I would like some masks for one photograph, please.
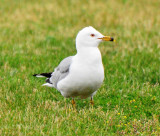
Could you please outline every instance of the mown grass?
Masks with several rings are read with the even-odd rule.
[[[132,1],[126,0],[111,1],[101,0],[98,1],[94,0],[87,1],[83,0],[50,1],[52,0],[39,1],[35,0],[16,0],[12,1],[6,0],[1,0],[0,3],[0,81],[0,135],[160,135],[160,66],[160,19],[159,0],[136,0]],[[82,28],[89,25],[93,26],[105,35],[110,35],[116,38],[117,44],[109,43],[103,43],[99,46],[102,53],[105,70],[105,80],[103,85],[94,98],[95,104],[93,108],[89,105],[89,99],[83,100],[76,99],[77,107],[73,109],[69,99],[64,99],[59,92],[53,89],[40,86],[45,81],[42,79],[36,80],[31,74],[42,72],[52,71],[63,58],[76,53],[75,44],[75,38],[78,31]]]

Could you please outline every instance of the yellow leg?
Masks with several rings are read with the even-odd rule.
[[[93,107],[94,103],[93,98],[91,96],[90,103]]]
[[[72,100],[72,104],[74,108],[76,104],[75,105],[75,101],[73,97]]]

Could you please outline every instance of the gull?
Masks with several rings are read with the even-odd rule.
[[[113,37],[103,35],[94,28],[90,26],[84,28],[78,32],[76,39],[76,48],[77,52],[75,56],[70,56],[62,60],[59,65],[55,68],[53,72],[47,73],[35,74],[32,76],[41,77],[46,77],[46,83],[41,86],[47,86],[52,87],[58,90],[61,94],[63,96],[66,98],[72,98],[72,104],[75,105],[75,101],[74,99],[75,97],[79,97],[83,99],[90,97],[90,102],[92,106],[94,104],[93,99],[93,97],[101,86],[103,82],[104,78],[104,69],[102,61],[101,53],[98,47],[101,42],[104,41],[115,41]]]

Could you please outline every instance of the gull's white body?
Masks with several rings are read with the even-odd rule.
[[[73,98],[79,96],[77,97],[85,98],[90,97],[92,98],[100,87],[103,82],[104,78],[104,70],[100,51],[97,46],[101,43],[104,36],[92,27],[85,27],[85,28],[81,30],[78,34],[76,38],[76,43],[77,55],[68,57],[61,61],[61,63],[55,69],[53,73],[48,73],[34,74],[36,75],[33,75],[38,77],[43,76],[48,77],[46,81],[48,83],[42,84],[45,86],[53,87],[60,91],[63,96],[66,97],[71,97]],[[47,75],[50,74],[50,76]]]
[[[81,52],[79,54],[79,52],[73,57],[72,62],[69,73],[65,78],[58,82],[57,87],[57,88],[61,93],[64,97],[74,97],[78,96],[82,98],[86,98],[90,96],[93,96],[97,90],[101,85],[104,79],[104,70],[101,57],[101,54],[98,48],[99,47],[85,47],[85,49]]]

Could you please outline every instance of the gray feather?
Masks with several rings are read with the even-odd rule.
[[[59,66],[55,68],[53,73],[52,74],[51,78],[49,79],[51,83],[52,83],[55,88],[57,88],[57,83],[61,80],[65,78],[69,73],[69,69],[72,61],[73,56],[70,56],[61,61],[59,65],[57,65]]]

